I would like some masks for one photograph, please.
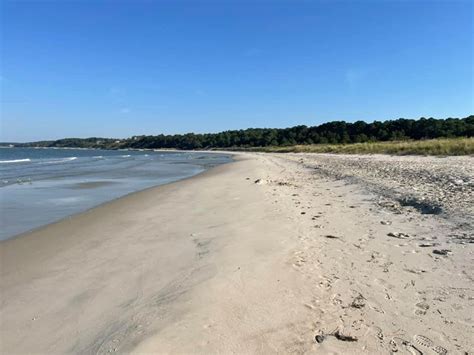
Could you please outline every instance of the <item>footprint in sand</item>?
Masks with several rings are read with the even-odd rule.
[[[379,343],[382,344],[384,343],[385,337],[385,336],[381,328],[377,326],[373,325],[367,328],[366,335],[370,335],[373,336],[377,338]]]
[[[303,254],[303,251],[296,251],[294,254],[294,256],[296,260],[293,264],[293,267],[298,268],[300,268],[305,262],[306,264],[306,259]]]
[[[426,314],[428,309],[430,308],[429,304],[423,301],[421,302],[420,302],[415,305],[418,308],[415,310],[415,314],[418,315],[424,315]]]
[[[433,341],[425,336],[421,335],[416,335],[415,334],[414,339],[417,344],[421,346],[429,349],[433,352],[440,355],[444,355],[448,353],[447,349],[437,345],[435,345]]]
[[[400,353],[400,350],[404,350],[412,354],[417,355],[422,355],[423,353],[413,345],[413,344],[406,340],[402,338],[398,337],[393,337],[390,341],[389,343],[391,352],[390,351],[391,354]]]
[[[323,281],[322,279],[319,283],[319,286],[322,288],[328,289],[332,288],[332,280],[329,278],[323,276]]]
[[[418,344],[423,346],[426,347],[430,348],[434,345],[432,341],[428,338],[422,335],[416,335],[415,334],[414,339]]]

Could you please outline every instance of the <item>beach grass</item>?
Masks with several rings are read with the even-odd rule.
[[[255,147],[251,148],[237,149],[235,150],[257,151],[261,152],[284,153],[326,153],[349,154],[379,154],[402,155],[431,155],[442,156],[465,155],[474,155],[474,137],[470,138],[455,138],[420,140],[376,142],[345,144],[319,144],[305,145],[283,146]]]

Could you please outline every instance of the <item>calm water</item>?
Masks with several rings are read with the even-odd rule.
[[[195,175],[213,166],[228,162],[232,159],[225,155],[209,153],[120,151],[62,149],[0,148],[0,239],[6,239],[15,235],[58,220],[69,215],[86,210],[99,204],[142,189],[171,182]]]

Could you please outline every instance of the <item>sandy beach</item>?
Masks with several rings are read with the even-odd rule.
[[[192,178],[135,193],[34,231],[0,243],[1,269],[1,331],[0,352],[4,354],[121,353],[153,354],[202,353],[321,353],[422,354],[473,353],[474,313],[473,211],[474,163],[472,157],[410,157],[243,153],[236,155],[235,162],[219,166]]]

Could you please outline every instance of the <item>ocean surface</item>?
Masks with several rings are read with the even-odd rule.
[[[84,211],[107,201],[150,187],[165,184],[195,175],[211,167],[231,161],[230,156],[212,153],[166,152],[142,151],[117,151],[73,149],[0,148],[0,240],[6,239],[73,214]]]

